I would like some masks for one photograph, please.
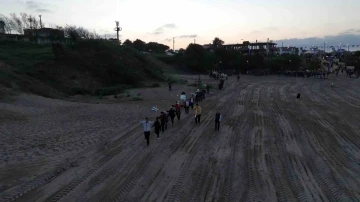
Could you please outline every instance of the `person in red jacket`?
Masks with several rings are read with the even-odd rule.
[[[181,112],[181,107],[183,107],[179,102],[178,100],[175,105],[172,106],[175,108],[177,119],[180,120]]]

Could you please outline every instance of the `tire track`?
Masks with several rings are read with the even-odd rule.
[[[325,170],[326,170],[326,165],[321,163],[317,163],[319,162],[315,163],[315,166],[309,166],[313,169],[317,171],[317,173],[320,173],[321,182],[320,185],[322,185],[323,189],[326,190],[330,190],[328,193],[333,197],[338,197],[335,199],[340,200],[345,200],[354,199],[353,197],[347,198],[345,197],[348,197],[342,194],[339,197],[339,192],[344,193],[349,192],[344,188],[341,192],[340,190],[336,190],[334,186],[330,185],[330,182],[325,178],[324,177],[322,172]],[[315,159],[312,158],[313,159],[309,162],[315,162]],[[294,126],[290,127],[288,128],[297,128]],[[310,155],[306,157],[309,158],[309,157],[314,155]],[[283,111],[284,114],[287,114],[285,113],[287,112]],[[321,164],[321,170],[319,167]],[[337,183],[340,183],[341,185],[341,181]],[[336,156],[335,152],[334,155]],[[291,114],[290,116],[292,116]],[[312,163],[311,165],[313,165]]]
[[[106,156],[101,159],[93,165],[92,164],[92,168],[79,177],[73,180],[67,185],[63,187],[54,193],[45,200],[46,201],[52,201],[50,202],[58,201],[64,197],[75,189],[87,179],[91,176],[110,161],[114,159],[117,155],[121,153],[123,150],[122,143],[120,147],[116,144],[119,142],[127,140],[128,136],[129,135],[125,135],[120,137],[117,141],[113,143],[111,147],[110,147],[104,151],[106,155]],[[133,127],[127,134],[133,133],[139,127]],[[106,175],[106,171],[101,171],[103,172],[99,175]]]
[[[189,142],[184,142],[183,140],[185,140],[192,136],[191,134],[204,130],[205,127],[212,117],[213,114],[215,114],[215,110],[225,104],[226,101],[230,98],[231,94],[230,94],[221,98],[219,102],[217,103],[215,107],[212,107],[208,114],[210,114],[210,117],[209,115],[202,121],[203,125],[199,128],[193,127],[191,131],[188,134],[188,136],[185,136],[182,141],[180,141],[187,145],[182,147],[184,147],[189,144]],[[120,201],[125,200],[128,196],[131,190],[135,187],[140,175],[136,175],[128,186],[125,185],[126,189],[121,190],[119,195],[117,195],[114,199],[114,201]],[[165,163],[172,154],[176,152],[180,149],[181,144],[179,144],[175,147],[171,147],[173,148],[170,153],[167,157],[162,160],[161,166],[157,171],[155,177],[160,172],[161,172],[162,168],[165,164]],[[192,147],[188,149],[195,152],[196,150],[192,149],[198,144],[200,138],[204,138],[202,134],[192,145],[192,142],[190,142]],[[183,173],[180,173],[180,179],[184,178],[186,173],[184,174],[185,170]],[[191,162],[194,157],[193,155],[191,158],[187,160],[188,163],[192,163]],[[174,193],[176,193],[177,186],[176,188],[175,186],[173,194]],[[186,165],[182,167],[187,167],[190,165],[186,164]],[[150,157],[148,158],[153,158],[153,155]],[[152,181],[155,179],[153,178],[150,180]],[[142,173],[145,170],[141,170]],[[176,194],[173,196],[177,196]],[[125,183],[128,184],[130,183]],[[177,198],[179,197],[174,197]]]
[[[26,182],[25,184],[8,191],[2,194],[1,199],[2,197],[4,201],[11,201],[18,200],[19,198],[30,197],[27,195],[31,195],[31,192],[49,183],[59,176],[67,170],[73,167],[74,163],[75,164],[88,154],[94,152],[94,148],[95,147],[91,146],[81,152],[75,156],[68,159],[55,168],[50,171],[43,174],[39,176],[33,180]],[[105,145],[106,144],[106,140],[104,140],[97,145],[95,150]]]
[[[172,187],[169,194],[167,195],[169,196],[164,199],[167,201],[178,201],[179,197],[182,192],[184,186],[187,182],[189,173],[190,165],[195,157],[196,151],[195,149],[191,149],[189,154],[186,160],[184,161],[186,162],[183,167],[182,165],[182,170],[181,170],[178,178],[174,185]],[[230,94],[221,99],[219,104],[217,105],[216,109],[221,107],[232,95],[233,94]],[[198,140],[201,139],[205,139],[207,134],[206,133],[202,133],[199,138],[196,142],[202,142]],[[213,116],[208,116],[206,121],[204,122],[209,123],[211,118],[212,121]],[[200,149],[201,151],[201,146]]]

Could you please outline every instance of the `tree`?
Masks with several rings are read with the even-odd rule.
[[[139,51],[144,51],[146,46],[146,43],[143,41],[139,39],[136,39],[133,43],[133,47]]]
[[[189,44],[184,53],[186,60],[186,62],[189,67],[190,68],[198,72],[202,72],[206,70],[206,66],[204,65],[205,59],[205,54],[206,52],[202,45],[196,44]]]
[[[23,27],[23,29],[27,29],[30,27],[31,17],[30,19],[27,13],[20,13],[20,17]]]
[[[15,13],[11,13],[10,15],[11,19],[13,22],[13,30],[14,30],[20,34],[23,34],[23,24],[20,17],[18,17]]]
[[[0,15],[0,21],[3,21],[5,24],[5,33],[10,34],[11,34],[11,33],[14,29],[15,26],[13,20],[12,20],[9,18],[1,14]]]
[[[132,41],[128,39],[126,39],[123,44],[123,45],[128,46],[132,46]]]
[[[95,39],[100,39],[101,37],[94,31],[92,32],[82,27],[79,27],[71,25],[65,25],[67,26],[63,29],[65,33],[65,37],[69,38],[73,40],[86,39],[84,40]],[[59,28],[61,28],[60,26]]]
[[[66,25],[66,27],[64,29],[65,36],[66,38],[70,38],[72,40],[76,40],[80,39],[80,37],[77,31],[77,27],[76,26],[72,26]]]
[[[159,53],[163,53],[170,48],[169,46],[162,44],[160,44],[156,42],[150,42],[146,44],[145,49],[146,51]]]
[[[221,47],[224,43],[225,42],[220,39],[221,38],[215,37],[214,41],[213,39],[213,44],[214,48],[216,48]]]

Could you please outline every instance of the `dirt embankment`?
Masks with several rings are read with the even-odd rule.
[[[0,199],[24,201],[190,201],[356,201],[360,199],[359,187],[360,159],[359,124],[360,102],[359,80],[349,79],[342,75],[328,80],[308,78],[297,78],[270,76],[264,77],[242,76],[239,83],[233,78],[225,82],[225,89],[221,91],[213,91],[201,105],[203,109],[201,124],[195,125],[192,112],[184,115],[157,140],[152,131],[150,147],[146,146],[141,126],[138,121],[147,115],[152,119],[158,114],[150,110],[151,106],[164,100],[164,104],[158,107],[166,110],[177,98],[176,93],[190,90],[183,86],[175,86],[171,93],[165,87],[132,91],[133,94],[143,93],[143,100],[114,104],[81,104],[43,98],[35,96],[24,96],[11,103],[2,103],[0,107],[10,120],[0,122],[2,150],[0,173]],[[214,114],[218,111],[222,113],[223,117],[219,133],[214,130]],[[300,91],[301,99],[295,99]]]

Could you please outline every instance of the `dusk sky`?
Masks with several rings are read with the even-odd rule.
[[[95,30],[100,34],[114,35],[115,20],[120,21],[122,42],[126,39],[134,40],[138,38],[146,42],[153,41],[166,44],[172,48],[172,43],[169,39],[175,36],[175,49],[184,48],[196,38],[196,43],[203,44],[209,43],[216,37],[222,38],[226,44],[235,43],[242,43],[241,39],[249,41],[264,41],[268,38],[277,42],[284,41],[284,46],[291,45],[303,46],[310,45],[321,45],[326,42],[331,45],[335,45],[339,43],[356,45],[360,45],[360,0],[304,0],[300,1],[286,0],[205,0],[183,0],[179,1],[171,0],[66,0],[36,0],[32,1],[22,0],[0,0],[0,13],[7,16],[11,13],[25,12],[36,16],[41,14],[46,27],[52,24],[64,26],[65,24],[82,26],[91,30]]]

